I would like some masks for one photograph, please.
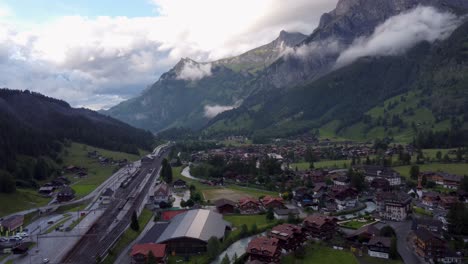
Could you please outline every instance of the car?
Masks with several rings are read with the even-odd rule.
[[[29,237],[29,234],[26,232],[23,232],[16,234],[24,238],[25,237]]]
[[[42,261],[43,264],[49,263],[50,261],[50,259],[46,258],[45,257]]]

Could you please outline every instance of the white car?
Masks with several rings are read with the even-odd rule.
[[[26,232],[23,232],[16,234],[24,238],[25,237],[29,237],[29,234]]]
[[[47,258],[44,258],[42,262],[43,263],[45,264],[50,262],[51,261]]]

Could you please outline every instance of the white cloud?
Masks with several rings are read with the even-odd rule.
[[[75,106],[87,106],[95,108],[109,105],[137,94],[156,80],[183,57],[189,57],[197,61],[208,61],[238,54],[273,40],[282,29],[307,33],[311,33],[317,24],[321,14],[334,8],[337,0],[296,0],[292,1],[276,0],[152,0],[161,16],[136,18],[118,17],[102,17],[90,18],[79,16],[67,16],[56,18],[40,24],[28,24],[16,20],[14,16],[15,10],[0,7],[0,18],[11,16],[6,19],[0,19],[0,67],[3,71],[0,75],[0,85],[14,89],[28,89],[66,100]],[[201,71],[207,74],[206,68]]]
[[[205,117],[209,118],[213,118],[219,114],[233,109],[238,107],[241,105],[241,101],[237,101],[234,105],[217,105],[219,104],[213,105],[205,105],[204,109],[204,113]]]
[[[461,21],[455,14],[441,12],[432,7],[417,7],[417,8],[390,18],[375,29],[374,33],[369,37],[363,37],[355,40],[353,44],[339,56],[336,63],[336,67],[340,67],[351,63],[359,58],[367,56],[385,56],[402,54],[421,41],[427,41],[432,42],[445,39],[454,31]]]
[[[196,81],[212,75],[211,68],[211,63],[201,64],[191,61],[186,61],[182,67],[181,71],[177,74],[177,79],[191,81]]]
[[[339,54],[344,48],[342,44],[339,41],[332,38],[321,41],[315,41],[308,44],[305,44],[298,47],[286,47],[282,55],[286,57],[294,57],[304,59],[308,59],[320,57],[324,57],[335,54]]]

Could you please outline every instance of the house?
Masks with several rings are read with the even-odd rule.
[[[24,219],[24,215],[15,215],[1,221],[0,225],[4,230],[13,231],[18,230],[22,225],[23,227]]]
[[[159,244],[166,244],[169,253],[186,256],[199,254],[207,251],[207,245],[210,238],[215,237],[220,240],[224,239],[226,233],[230,228],[230,224],[224,220],[222,215],[208,210],[199,209],[195,210],[190,210],[184,213],[176,215],[155,242]]]
[[[188,211],[184,209],[182,210],[173,210],[163,211],[161,214],[161,221],[169,221],[176,216],[184,213]]]
[[[446,245],[444,240],[436,236],[428,230],[424,228],[416,229],[414,233],[415,235],[414,242],[415,248],[415,252],[421,257],[427,260],[433,261],[444,257],[446,250]]]
[[[387,191],[391,189],[390,184],[388,180],[383,178],[377,178],[373,180],[370,185],[373,190],[380,191]]]
[[[379,235],[380,234],[380,230],[374,225],[369,225],[362,227],[348,235],[345,237],[349,240],[361,242],[369,242],[371,238]]]
[[[390,259],[389,258],[391,243],[391,238],[378,236],[373,236],[370,240],[367,245],[368,249],[368,252],[369,256],[374,257],[386,259]]]
[[[15,254],[19,254],[24,255],[22,254],[27,254],[27,253],[29,249],[25,244],[20,244],[18,245],[12,249],[12,253]]]
[[[429,218],[418,218],[414,217],[413,219],[412,228],[413,230],[417,230],[423,228],[428,230],[434,234],[438,235],[439,237],[442,236],[443,228],[443,223],[440,221],[435,219]]]
[[[459,198],[456,196],[441,196],[438,204],[440,208],[447,210],[451,208],[451,207],[459,202]]]
[[[402,192],[380,192],[376,194],[376,201],[377,209],[381,218],[388,220],[398,221],[402,221],[407,218],[411,211],[411,203],[412,197],[406,193]]]
[[[333,179],[333,184],[336,186],[349,186],[350,184],[350,180],[348,176],[344,175],[340,175],[334,178]]]
[[[249,198],[244,198],[239,200],[238,204],[239,210],[240,210],[242,214],[256,214],[262,211],[260,206],[260,202],[258,200],[248,197]]]
[[[434,182],[438,185],[440,185],[444,187],[444,188],[456,190],[459,186],[461,182],[462,178],[461,176],[447,173],[443,172],[422,172],[421,175],[422,177],[425,176],[427,180],[433,181]]]
[[[313,202],[313,192],[312,190],[305,187],[300,187],[293,191],[293,201],[299,206],[304,208],[311,205]]]
[[[132,259],[131,263],[138,264],[143,264],[147,263],[147,258],[151,251],[153,255],[156,259],[156,263],[161,264],[162,264],[166,263],[167,257],[167,246],[164,244],[146,243],[148,244],[137,244],[132,247],[131,255]]]
[[[356,206],[358,195],[358,193],[356,189],[345,186],[333,186],[330,193],[331,198],[333,198],[337,206],[337,210],[340,211],[350,208],[354,208]]]
[[[435,207],[437,206],[440,199],[440,197],[439,193],[433,192],[424,192],[421,199],[423,205],[430,207]]]
[[[332,238],[337,229],[337,221],[335,218],[317,214],[308,216],[303,222],[303,225],[308,236],[324,240]]]
[[[176,189],[183,189],[187,188],[187,185],[185,181],[181,179],[177,179],[177,180],[173,182],[173,188]]]
[[[257,237],[250,241],[246,251],[249,257],[249,261],[253,262],[258,261],[261,263],[279,263],[281,255],[281,249],[279,245],[279,240],[276,238],[261,237]]]
[[[40,188],[38,192],[42,195],[49,196],[52,194],[55,189],[55,187],[53,186],[44,186],[40,187]]]
[[[289,209],[290,208],[285,209],[281,209],[277,208],[278,209],[274,209],[274,215],[276,219],[281,220],[287,220],[291,214],[294,218],[300,217],[299,216],[300,212],[299,211],[297,208]]]
[[[154,193],[152,199],[154,205],[159,206],[160,203],[162,202],[167,203],[171,203],[172,193],[168,184],[164,183],[162,183],[155,187]]]
[[[283,250],[290,251],[295,250],[302,245],[302,243],[306,241],[306,236],[304,231],[302,227],[300,226],[289,224],[284,224],[273,227],[269,234],[270,237],[278,239],[278,244]]]
[[[220,200],[216,200],[214,203],[216,207],[218,212],[222,214],[231,214],[235,212],[236,207],[236,203],[230,200],[226,199],[218,199]]]
[[[284,202],[282,198],[277,197],[265,196],[265,197],[261,199],[261,203],[264,208],[267,209],[278,209],[285,208]]]
[[[68,186],[64,186],[66,187],[62,187],[58,193],[56,198],[59,203],[62,202],[66,202],[72,200],[75,196],[74,190]]]
[[[385,179],[389,182],[392,187],[401,185],[401,178],[400,174],[391,168],[387,167],[368,165],[359,165],[353,167],[354,169],[359,171],[363,173],[365,177],[365,180],[369,183],[371,183],[374,179],[379,178]]]

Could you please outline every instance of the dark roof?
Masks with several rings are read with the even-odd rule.
[[[153,243],[158,240],[161,235],[167,227],[170,224],[168,223],[164,223],[158,222],[160,223],[156,223],[145,235],[145,236],[138,242],[142,244],[147,243]]]
[[[389,248],[391,245],[391,238],[387,237],[376,236],[372,237],[368,243],[369,246],[378,245],[379,243],[383,245],[384,246]]]
[[[228,199],[218,199],[220,200],[216,200],[214,203],[216,207],[220,207],[225,205],[229,205],[234,206],[237,204],[235,202]]]
[[[420,239],[424,241],[427,241],[435,238],[436,239],[440,239],[428,230],[424,228],[420,228],[420,229],[415,230],[415,235]]]
[[[274,213],[278,215],[289,215],[290,213],[294,215],[298,215],[299,214],[299,210],[297,208],[289,209],[278,209],[278,208],[274,210]]]

